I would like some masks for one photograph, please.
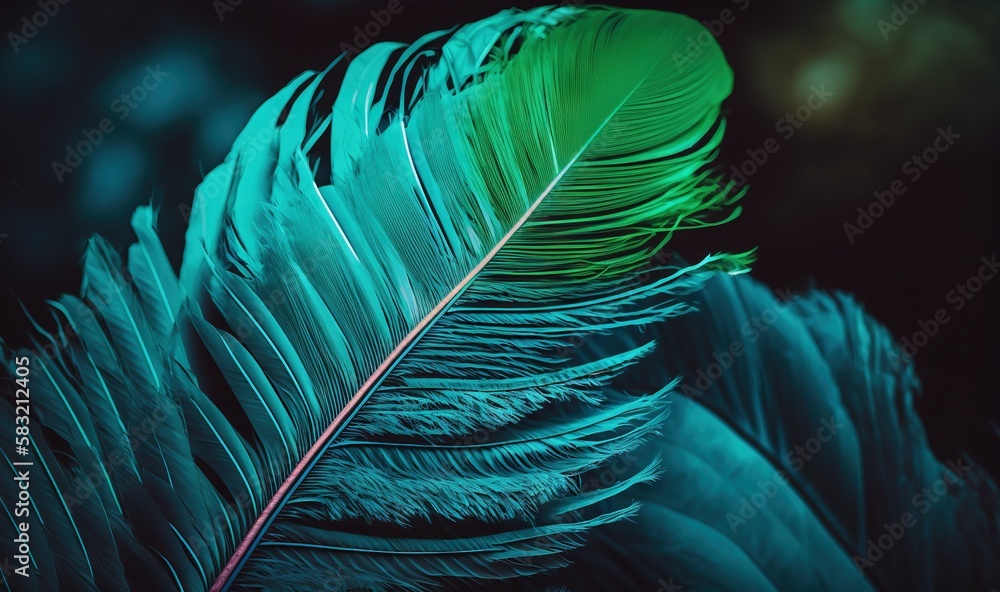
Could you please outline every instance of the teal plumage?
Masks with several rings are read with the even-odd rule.
[[[660,348],[621,379],[636,391],[683,374],[660,434],[631,455],[636,466],[659,456],[664,478],[630,490],[642,506],[634,521],[597,529],[578,553],[576,567],[560,572],[555,579],[573,589],[654,589],[670,581],[686,590],[989,590],[999,580],[1000,528],[997,485],[966,455],[936,459],[913,406],[920,387],[912,365],[890,335],[845,294],[773,292],[748,277],[718,274],[684,301],[699,311],[656,324],[645,332],[620,333],[577,353],[580,360],[635,342],[655,338]]]
[[[51,303],[58,331],[38,327],[34,351],[7,352],[7,370],[24,354],[32,359],[32,445],[36,467],[30,589],[126,590],[317,589],[413,590],[484,585],[522,590],[569,584],[574,589],[645,576],[649,565],[682,564],[691,586],[714,565],[682,562],[662,508],[698,519],[694,500],[728,499],[708,489],[678,490],[680,479],[706,478],[665,442],[707,447],[721,471],[750,457],[763,471],[815,400],[805,392],[797,409],[774,376],[731,373],[700,401],[679,399],[687,355],[716,347],[710,330],[679,341],[674,322],[713,323],[697,301],[744,271],[750,255],[711,254],[694,265],[649,263],[676,233],[722,223],[738,213],[738,192],[710,168],[724,129],[719,107],[731,88],[732,74],[715,44],[678,69],[671,55],[702,28],[686,17],[657,12],[565,7],[508,12],[409,44],[378,43],[357,57],[299,77],[260,106],[226,159],[196,190],[179,274],[172,267],[158,239],[152,205],[136,210],[127,263],[100,237],[87,245],[80,298],[65,296]],[[866,463],[855,488],[809,481],[782,491],[785,515],[756,527],[755,551],[769,541],[798,540],[778,528],[783,516],[822,531],[801,556],[835,563],[793,569],[772,556],[747,555],[773,586],[865,584],[870,576],[851,572],[849,555],[870,527],[859,507],[881,517],[897,508],[860,501],[826,508],[831,490],[855,500],[893,483]],[[781,329],[790,342],[812,343],[809,378],[834,377],[839,392],[877,402],[889,374],[870,359],[869,322],[817,295],[798,314],[819,324]],[[849,408],[854,425],[870,422],[922,460],[917,465],[887,464],[893,474],[923,477],[935,464],[919,436],[903,437],[892,419],[859,406]],[[648,566],[595,576],[604,549],[639,540]],[[994,526],[992,483],[977,477],[944,518],[979,508]],[[9,518],[15,493],[5,481],[0,491]],[[714,544],[723,539],[692,530],[691,537]],[[724,299],[707,310],[738,310]],[[724,334],[730,320],[721,313],[716,330]],[[927,534],[944,542],[944,526]],[[25,583],[5,573],[7,587]],[[781,350],[761,347],[762,360]],[[610,484],[592,477],[615,472]],[[876,446],[858,437],[857,450]]]

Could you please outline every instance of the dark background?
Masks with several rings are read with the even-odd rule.
[[[998,4],[991,2],[828,0],[793,4],[750,0],[700,1],[614,2],[611,4],[673,10],[711,23],[735,73],[735,92],[725,105],[729,125],[718,167],[727,172],[772,137],[780,148],[751,177],[742,218],[704,237],[685,238],[684,249],[739,250],[760,246],[754,276],[775,288],[815,287],[852,293],[900,339],[911,336],[942,307],[951,318],[914,357],[926,393],[917,405],[938,455],[953,459],[963,450],[1000,475],[995,425],[1000,418],[997,296],[1000,279],[989,282],[960,312],[947,299],[948,292],[977,273],[981,257],[998,254],[996,182]],[[20,0],[4,3],[0,26],[6,41],[0,48],[0,103],[5,150],[0,165],[0,334],[12,345],[26,345],[29,324],[18,301],[40,320],[47,316],[43,300],[80,288],[79,258],[88,235],[97,231],[122,251],[133,239],[127,222],[134,207],[155,198],[163,202],[159,226],[170,256],[179,264],[185,210],[202,175],[220,162],[253,109],[302,70],[324,68],[373,18],[369,11],[385,9],[387,0],[248,2],[236,5],[200,0],[173,7],[161,2],[122,3],[69,0],[29,38],[22,29],[41,9],[38,3]],[[403,8],[373,39],[410,42],[427,32],[486,17],[512,3],[479,0],[460,3],[401,0]],[[897,178],[908,190],[851,244],[843,227]],[[52,166],[107,116],[116,126],[78,166],[59,181]],[[902,169],[907,160],[931,146],[941,126],[962,136],[914,182]],[[775,123],[796,109],[820,86],[834,94],[787,139]],[[147,65],[169,75],[123,118],[118,97],[141,83]],[[896,13],[897,29],[890,28],[894,5],[913,14]],[[545,4],[523,1],[519,8]]]

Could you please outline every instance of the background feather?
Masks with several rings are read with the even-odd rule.
[[[650,458],[660,458],[664,478],[631,491],[643,504],[635,520],[596,531],[590,544],[573,557],[577,565],[560,573],[557,581],[574,589],[663,589],[663,582],[689,590],[837,590],[845,588],[883,590],[987,590],[1000,583],[1000,516],[996,484],[969,457],[935,459],[912,404],[920,388],[911,364],[890,336],[850,296],[813,291],[806,294],[775,293],[750,279],[718,274],[685,300],[699,311],[655,325],[651,332],[616,335],[625,344],[654,337],[663,347],[616,381],[623,388],[641,389],[682,373],[685,377],[658,438],[633,454],[631,465],[640,466]],[[587,343],[577,355],[584,360],[612,346],[608,339]]]

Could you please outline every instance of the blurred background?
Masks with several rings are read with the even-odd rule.
[[[999,280],[969,282],[998,250],[996,182],[998,3],[982,0],[822,0],[796,4],[750,0],[611,2],[609,4],[675,10],[705,22],[735,70],[735,91],[725,105],[728,127],[718,169],[749,187],[740,219],[718,230],[687,235],[677,247],[686,252],[759,249],[753,275],[777,289],[815,287],[850,292],[899,339],[915,343],[915,362],[926,391],[918,406],[938,456],[953,458],[964,451],[1000,476],[996,426],[1000,421],[1000,349],[998,313]],[[386,10],[389,0],[301,0],[278,3],[200,0],[173,7],[161,2],[18,0],[4,3],[0,25],[7,43],[0,50],[0,113],[5,143],[0,169],[0,334],[11,345],[27,345],[29,324],[20,302],[38,319],[48,319],[43,299],[80,289],[79,259],[88,236],[98,232],[122,251],[133,239],[128,223],[132,209],[155,198],[162,204],[158,225],[169,254],[178,265],[187,211],[196,185],[221,159],[255,107],[304,69],[322,69],[343,50],[385,40],[412,41],[424,33],[483,18],[512,5],[525,8],[547,3],[482,0],[455,3],[403,0],[387,25],[378,22],[371,11]],[[942,308],[950,319],[926,342],[916,334]],[[896,190],[890,206],[879,208],[875,193]],[[701,51],[707,37],[690,40],[687,52]]]

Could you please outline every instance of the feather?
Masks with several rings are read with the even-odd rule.
[[[580,476],[634,450],[657,431],[676,381],[667,381],[638,397],[610,385],[656,348],[651,340],[578,364],[566,364],[574,340],[657,322],[689,311],[675,297],[696,290],[713,269],[741,269],[747,257],[712,254],[696,265],[666,267],[661,282],[632,281],[675,231],[724,222],[739,194],[709,171],[723,131],[718,108],[731,87],[731,72],[715,46],[681,73],[670,57],[700,25],[679,15],[596,8],[509,11],[453,31],[428,35],[413,45],[377,44],[349,64],[341,58],[324,71],[303,74],[263,104],[235,143],[230,155],[197,189],[179,276],[174,274],[156,234],[154,207],[136,210],[127,266],[103,239],[93,238],[85,255],[82,301],[67,296],[53,306],[60,324],[73,329],[50,336],[52,357],[31,356],[39,427],[34,427],[31,447],[43,469],[32,484],[43,532],[31,550],[55,561],[35,561],[37,589],[232,589],[315,588],[332,577],[352,588],[421,590],[452,582],[519,580],[566,565],[565,553],[582,545],[591,529],[636,515],[637,505],[618,495],[657,476],[655,461],[601,494],[583,490]]]
[[[700,312],[661,322],[643,332],[624,333],[580,347],[576,359],[585,360],[615,346],[656,338],[662,347],[611,385],[636,390],[682,374],[685,378],[659,436],[632,453],[632,465],[640,467],[651,458],[660,459],[665,478],[629,491],[642,505],[634,521],[598,529],[576,557],[576,566],[558,573],[558,583],[573,589],[656,589],[661,581],[683,590],[988,590],[1000,581],[1000,493],[992,479],[967,456],[939,460],[933,455],[912,403],[919,388],[911,363],[885,329],[872,320],[850,296],[817,292],[777,295],[749,278],[718,274],[685,300]]]

